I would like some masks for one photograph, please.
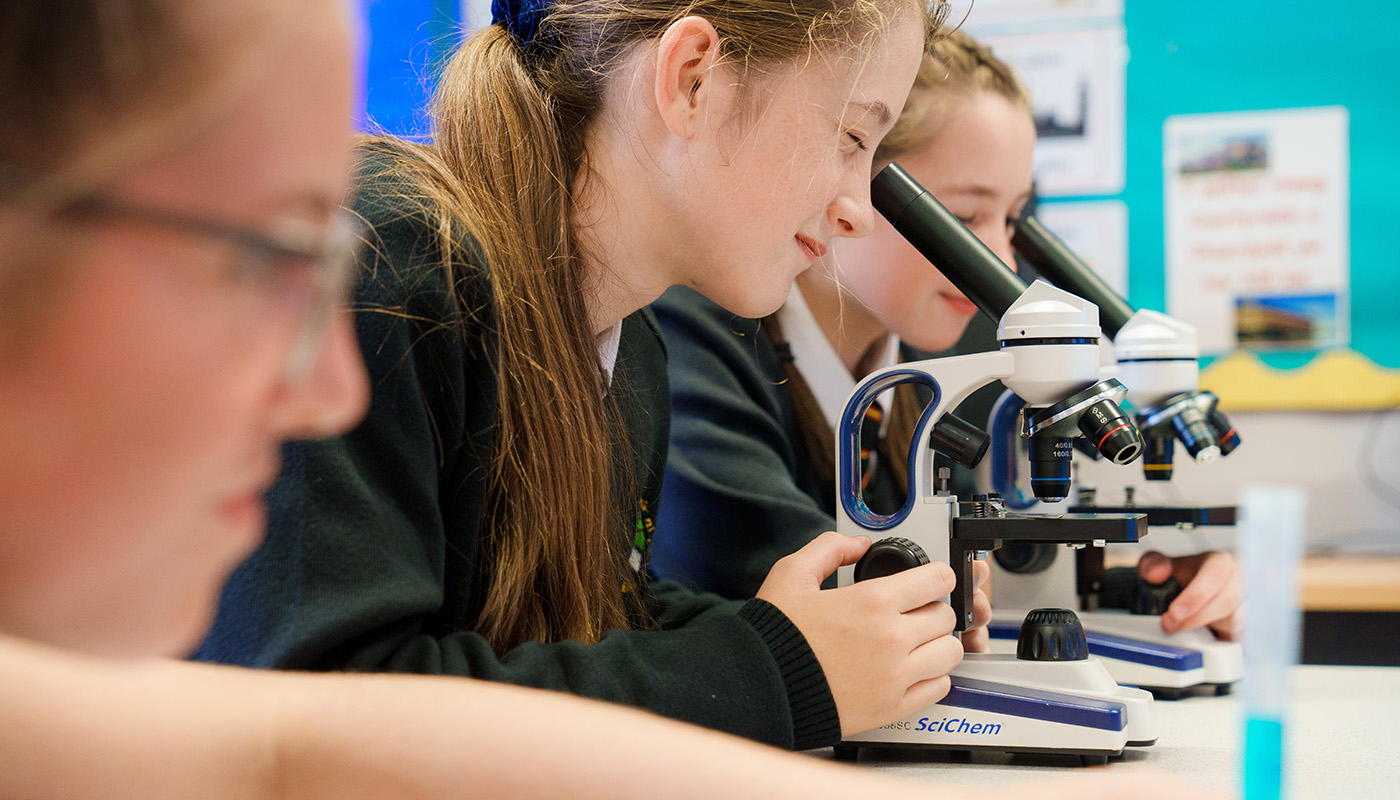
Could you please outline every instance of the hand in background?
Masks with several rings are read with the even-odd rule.
[[[1144,554],[1138,565],[1138,575],[1150,583],[1159,584],[1174,576],[1183,588],[1162,617],[1162,629],[1168,633],[1206,625],[1222,639],[1233,640],[1241,634],[1243,629],[1242,597],[1235,560],[1231,554],[1223,551],[1212,551],[1184,557],[1170,558],[1155,551]]]

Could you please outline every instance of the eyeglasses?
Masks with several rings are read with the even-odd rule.
[[[355,279],[359,254],[364,244],[364,226],[359,217],[344,209],[335,215],[327,231],[317,237],[265,232],[215,219],[131,201],[101,192],[63,195],[76,198],[53,205],[53,215],[87,222],[122,221],[224,242],[240,251],[236,269],[241,280],[307,297],[306,301],[297,307],[298,327],[285,363],[284,375],[293,382],[303,379],[314,369],[330,322],[336,310],[344,306]],[[0,198],[23,197],[22,186],[36,181],[22,171],[0,163]]]

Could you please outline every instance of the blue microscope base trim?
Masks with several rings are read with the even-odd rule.
[[[1091,655],[1132,662],[1179,672],[1202,668],[1204,663],[1202,655],[1199,651],[1100,632],[1086,631],[1086,637]],[[1019,635],[1019,626],[1003,623],[993,623],[988,626],[990,638],[1015,640]]]
[[[952,676],[950,692],[937,705],[962,708],[1110,731],[1122,731],[1126,726],[1126,708],[1122,703],[962,677]]]

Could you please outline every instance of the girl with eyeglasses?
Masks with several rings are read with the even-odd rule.
[[[0,387],[0,439],[5,451],[0,511],[0,793],[7,798],[389,798],[456,797],[467,791],[493,797],[647,798],[664,782],[675,797],[830,797],[944,794],[785,754],[627,709],[499,684],[431,677],[277,674],[160,660],[189,650],[206,626],[219,582],[263,535],[261,492],[277,472],[282,439],[336,435],[352,425],[366,407],[365,376],[342,302],[350,277],[353,226],[336,216],[347,183],[352,36],[344,5],[332,1],[214,3],[168,0],[57,0],[47,3],[0,3]],[[619,756],[639,743],[648,757],[638,762]]]

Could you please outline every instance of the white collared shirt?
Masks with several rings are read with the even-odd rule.
[[[601,365],[606,379],[606,386],[610,386],[619,352],[621,332],[623,323],[620,321],[613,326],[596,337],[597,346]]]
[[[791,350],[795,365],[802,375],[833,431],[837,430],[847,400],[857,383],[828,339],[806,303],[797,284],[794,281],[786,302],[778,312],[778,320]],[[900,339],[891,333],[883,351],[873,366],[872,371],[891,366],[899,362]],[[882,420],[881,435],[887,427],[890,416],[887,412]],[[882,401],[888,409],[888,398],[882,394]]]

